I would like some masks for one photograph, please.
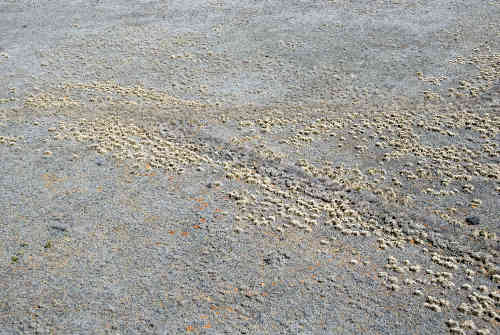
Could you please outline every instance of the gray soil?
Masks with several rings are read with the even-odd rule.
[[[163,1],[6,1],[0,1],[0,274],[0,334],[500,334],[500,285],[500,1],[491,0],[447,1],[443,0]]]

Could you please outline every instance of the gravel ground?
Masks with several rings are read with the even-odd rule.
[[[499,226],[500,209],[500,1],[379,1],[172,1],[9,1],[0,1],[0,241],[0,334],[499,334],[500,312]]]

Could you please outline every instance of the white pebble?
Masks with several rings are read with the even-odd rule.
[[[474,324],[473,320],[466,320],[462,322],[461,327],[467,329],[475,330],[476,328],[475,324]]]
[[[429,303],[425,303],[424,306],[425,307],[426,307],[434,311],[435,312],[441,312],[441,307],[437,306],[439,305]]]
[[[449,329],[450,333],[451,334],[462,335],[466,335],[466,332],[462,329],[458,327],[454,327]]]
[[[469,284],[463,284],[461,288],[465,290],[472,290],[472,286]]]

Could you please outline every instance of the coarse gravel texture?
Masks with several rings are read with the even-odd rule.
[[[269,1],[7,1],[0,1],[0,293],[0,334],[499,334],[500,312],[500,20],[500,1],[484,0],[452,1],[363,0]]]

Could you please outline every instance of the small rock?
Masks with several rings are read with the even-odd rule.
[[[60,224],[54,224],[49,227],[57,231],[64,232],[68,230],[68,227],[66,225]]]
[[[471,225],[478,225],[480,224],[480,220],[479,217],[475,216],[471,216],[466,218],[466,222]]]
[[[207,186],[210,188],[216,188],[221,186],[223,184],[219,181],[215,181],[213,182],[208,184]]]

